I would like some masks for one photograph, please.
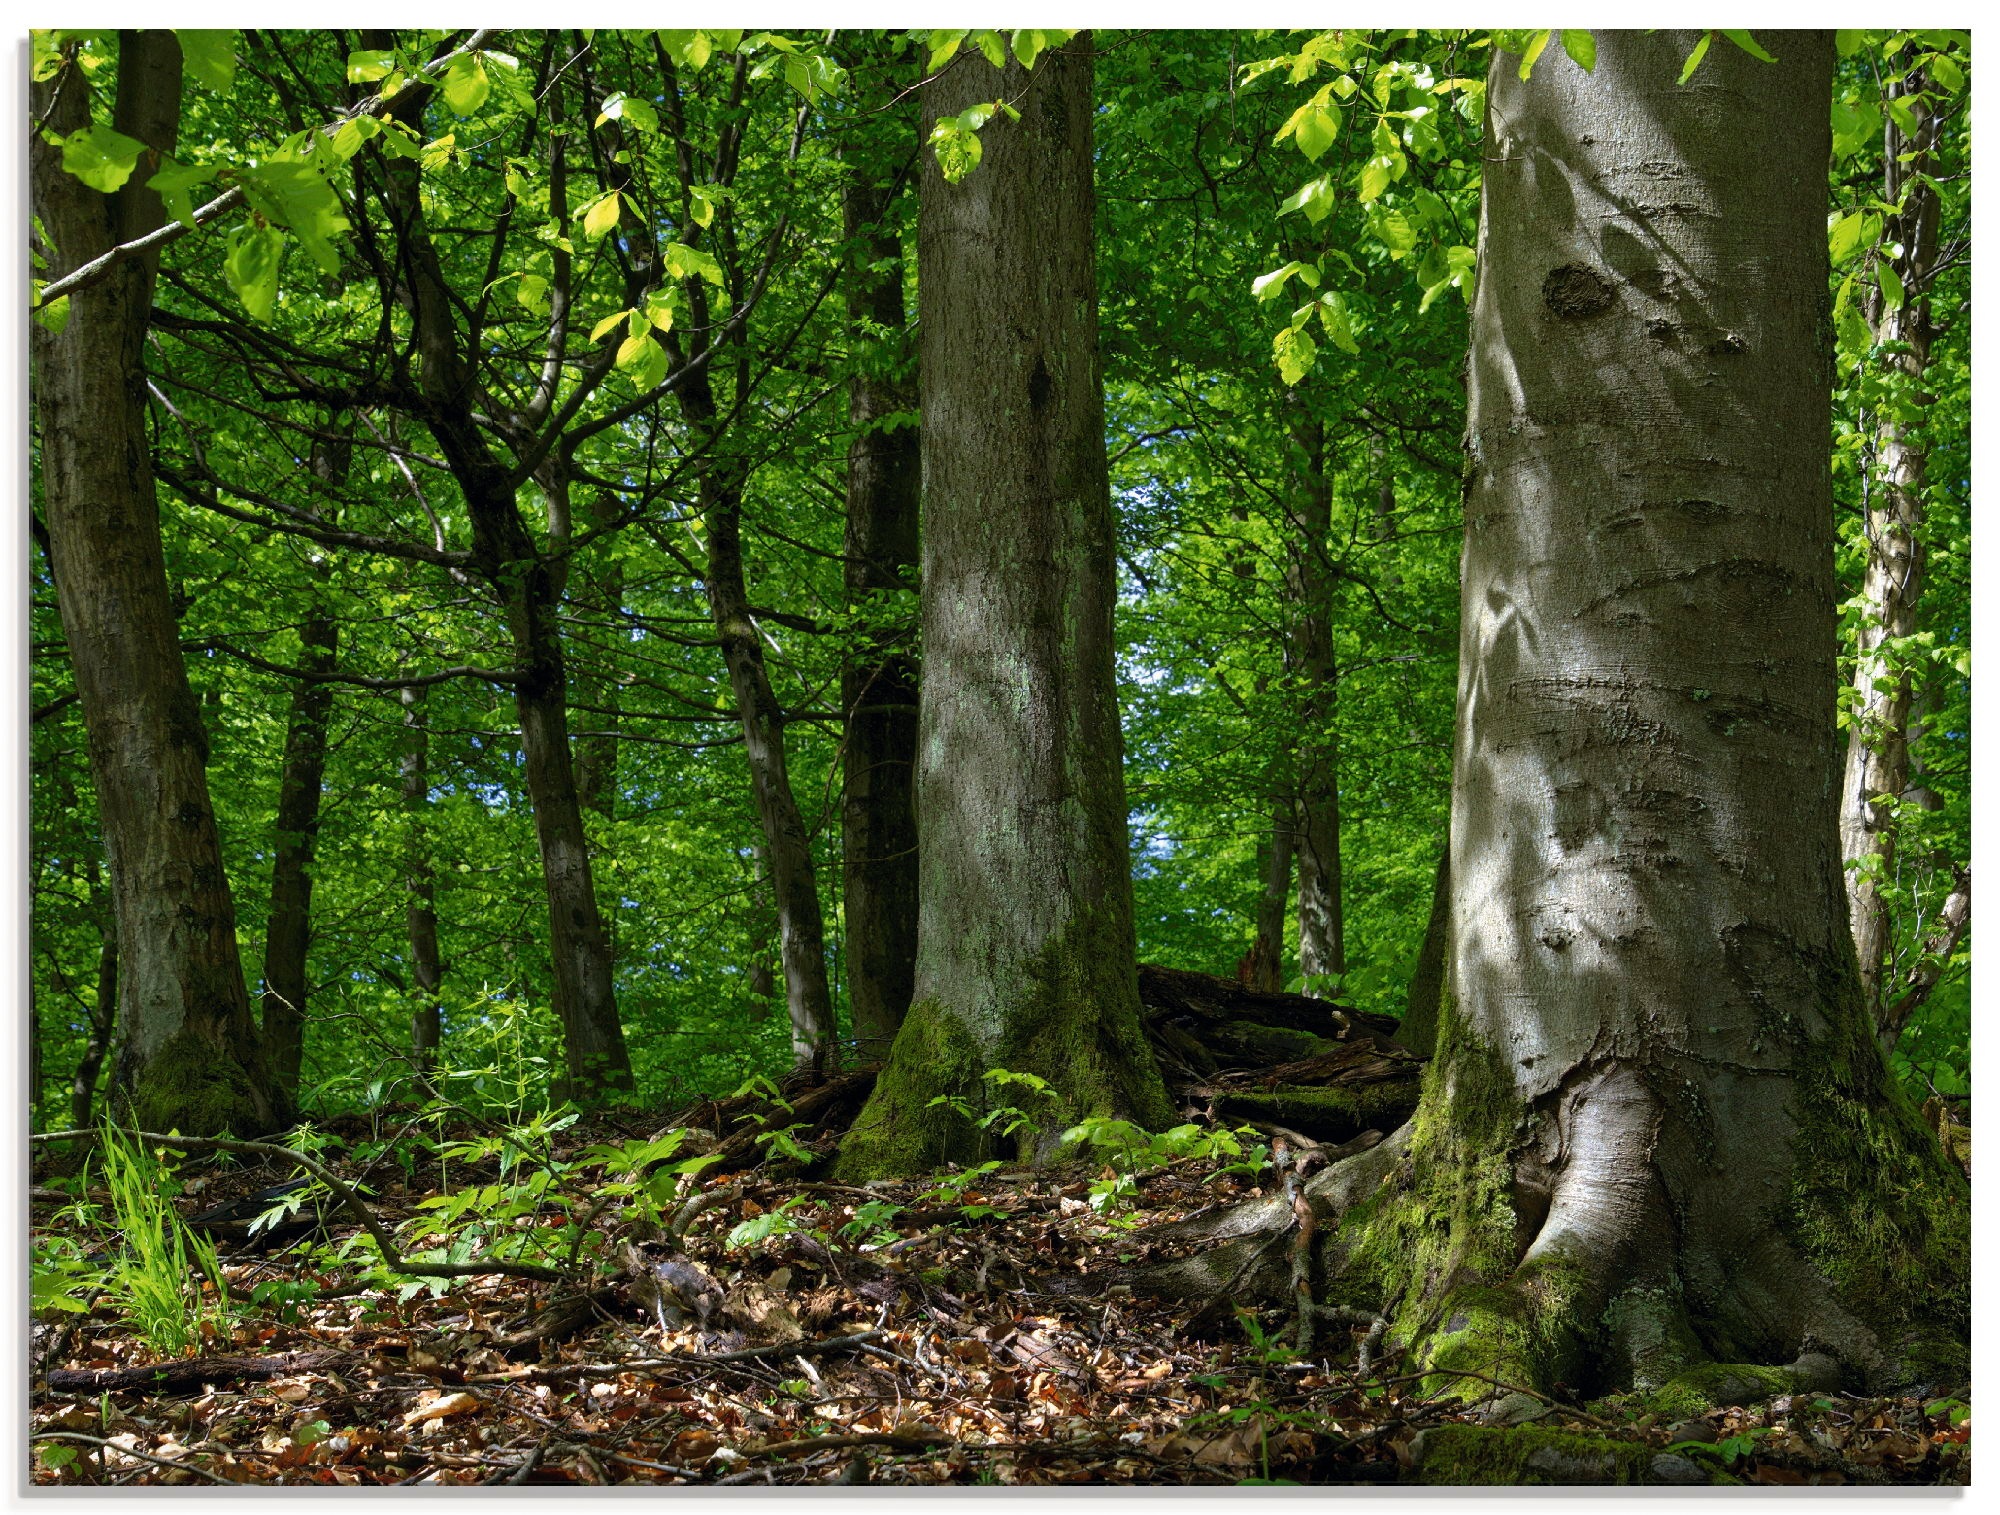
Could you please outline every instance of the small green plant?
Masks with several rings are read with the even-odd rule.
[[[957,1206],[968,1219],[979,1219],[1001,1214],[996,1208],[979,1203],[968,1203],[965,1197],[980,1181],[1000,1168],[1000,1161],[992,1160],[961,1171],[934,1175],[933,1186],[920,1197],[924,1200],[943,1206]]]
[[[178,1357],[206,1336],[226,1337],[236,1321],[214,1243],[188,1229],[169,1198],[179,1187],[169,1167],[136,1142],[128,1143],[113,1126],[105,1125],[100,1145],[102,1175],[123,1244],[102,1277],[105,1293],[138,1334],[163,1356]]]
[[[618,1145],[598,1144],[582,1149],[572,1161],[576,1169],[602,1167],[607,1179],[592,1186],[596,1198],[630,1198],[620,1218],[658,1225],[665,1207],[677,1201],[687,1181],[723,1158],[713,1152],[673,1161],[691,1133],[677,1126],[648,1139],[635,1139]]]
[[[853,1217],[840,1228],[838,1234],[844,1238],[871,1246],[887,1245],[899,1239],[899,1234],[892,1226],[893,1219],[904,1211],[905,1206],[886,1200],[869,1200],[854,1208]]]
[[[725,1245],[734,1250],[747,1249],[776,1236],[807,1232],[792,1212],[805,1201],[800,1197],[795,1196],[776,1207],[742,1221],[732,1228],[725,1239]]]
[[[928,1102],[928,1108],[947,1108],[982,1131],[997,1131],[1002,1138],[1012,1138],[1022,1131],[1031,1130],[1040,1122],[1021,1106],[1010,1104],[994,1105],[980,1115],[968,1098],[955,1095],[938,1095]],[[994,1092],[1017,1088],[1051,1112],[1059,1112],[1062,1098],[1047,1082],[1034,1074],[1003,1069],[990,1069],[982,1075],[982,1081],[992,1086]]]
[[[1300,1360],[1298,1353],[1278,1339],[1267,1335],[1256,1312],[1238,1305],[1235,1309],[1236,1317],[1250,1343],[1250,1356],[1260,1362],[1272,1365],[1282,1365]]]
[[[1257,1135],[1252,1127],[1243,1127],[1233,1131],[1210,1131],[1189,1123],[1155,1135],[1130,1122],[1106,1117],[1092,1117],[1064,1132],[1063,1141],[1084,1145],[1111,1170],[1091,1185],[1088,1201],[1099,1214],[1109,1216],[1129,1209],[1136,1203],[1140,1177],[1177,1161],[1192,1160],[1217,1163],[1208,1180],[1234,1173],[1254,1177],[1268,1164],[1269,1147],[1260,1143],[1246,1150],[1243,1140]]]

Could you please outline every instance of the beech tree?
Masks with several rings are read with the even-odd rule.
[[[1015,56],[1002,71],[968,49],[924,89],[925,136],[979,104],[1004,98],[1018,113],[987,120],[978,167],[952,181],[932,157],[920,183],[919,268],[924,501],[918,952],[912,1005],[870,1101],[843,1143],[839,1168],[850,1175],[911,1172],[983,1153],[991,1138],[938,1097],[1022,1106],[1035,1123],[1021,1143],[1041,1151],[1076,1117],[1114,1114],[1157,1126],[1172,1114],[1140,1025],[1120,737],[1113,670],[1114,543],[1106,467],[1093,248],[1092,57],[1087,33],[1025,65]],[[998,1069],[1038,1077],[1051,1094],[990,1099],[983,1075]]]
[[[127,257],[31,330],[36,418],[50,558],[89,742],[115,905],[119,1044],[113,1081],[141,1126],[198,1133],[271,1131],[289,1114],[283,1093],[267,1074],[245,986],[206,772],[209,741],[187,679],[165,569],[147,427],[144,353],[158,254]],[[37,135],[30,140],[32,198],[51,284],[158,228],[165,219],[160,195],[132,170],[76,156],[91,180],[70,171],[65,146]],[[170,31],[128,31],[119,35],[111,132],[156,165],[174,150],[181,112],[183,51]],[[33,111],[52,133],[91,140],[91,82],[71,66],[33,87]]]
[[[1968,1188],[1889,1076],[1863,1003],[1847,926],[1836,820],[1835,661],[1825,230],[1831,34],[1772,33],[1773,63],[1718,44],[1685,86],[1675,76],[1704,33],[1598,32],[1592,71],[1553,51],[1529,70],[1504,51],[1491,72],[1471,369],[1446,991],[1418,1114],[1387,1142],[1316,1177],[1309,1191],[1329,1213],[1324,1292],[1389,1311],[1392,1339],[1456,1393],[1491,1395],[1454,1371],[1540,1386],[1657,1385],[1711,1361],[1795,1366],[1802,1382],[1905,1383],[1963,1352]],[[1231,1277],[1256,1238],[1168,1271],[1181,1282]],[[1290,1220],[1278,1200],[1205,1229],[1213,1237]]]

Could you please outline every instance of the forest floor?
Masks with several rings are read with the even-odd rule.
[[[797,1161],[658,1179],[656,1124],[627,1111],[497,1141],[490,1125],[427,1127],[423,1166],[404,1166],[413,1143],[376,1119],[319,1151],[330,1172],[367,1185],[369,1208],[406,1250],[478,1261],[498,1236],[595,1234],[572,1286],[494,1271],[428,1281],[365,1274],[352,1212],[306,1210],[260,1240],[242,1225],[296,1169],[282,1161],[185,1158],[165,1185],[183,1211],[211,1216],[231,1302],[204,1285],[178,1352],[163,1351],[175,1321],[140,1329],[142,1290],[115,1266],[135,1219],[114,1207],[93,1164],[34,1192],[38,1270],[69,1281],[68,1304],[40,1310],[33,1330],[36,1485],[1068,1485],[1409,1484],[1462,1481],[1483,1437],[1535,1438],[1500,1482],[1962,1485],[1969,1480],[1969,1386],[1931,1400],[1800,1394],[1673,1421],[1614,1399],[1578,1404],[1513,1394],[1510,1430],[1488,1429],[1460,1399],[1420,1397],[1418,1380],[1370,1365],[1364,1330],[1326,1327],[1301,1358],[1286,1313],[1220,1302],[1193,1331],[1197,1306],[1149,1300],[1110,1280],[1149,1257],[1145,1228],[1271,1185],[1271,1169],[1191,1157],[1121,1178],[1102,1164],[852,1188],[802,1181]]]

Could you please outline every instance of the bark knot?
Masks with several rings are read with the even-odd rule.
[[[1558,317],[1566,319],[1588,319],[1607,311],[1614,301],[1613,287],[1603,276],[1593,269],[1581,264],[1565,264],[1552,270],[1543,281],[1542,294],[1545,305]]]

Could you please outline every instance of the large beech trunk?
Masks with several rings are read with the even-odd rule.
[[[1313,978],[1345,972],[1338,785],[1338,751],[1333,728],[1338,679],[1332,647],[1332,576],[1330,564],[1331,488],[1325,469],[1324,424],[1305,413],[1297,391],[1288,394],[1289,423],[1284,662],[1296,695],[1299,732],[1296,754],[1296,811],[1293,840],[1297,869],[1300,974]]]
[[[1898,831],[1894,803],[1914,787],[1911,763],[1912,683],[1909,667],[1885,646],[1916,631],[1925,571],[1925,493],[1928,458],[1922,423],[1910,421],[1904,404],[1882,405],[1871,489],[1866,496],[1867,528],[1852,714],[1839,813],[1844,860],[1864,865],[1848,873],[1848,904],[1864,996],[1887,1046],[1892,1047],[1915,1004],[1889,989],[1897,921],[1889,891],[1895,877]],[[1884,226],[1883,241],[1901,249],[1892,263],[1909,297],[1896,310],[1886,310],[1877,289],[1867,310],[1881,344],[1882,362],[1912,400],[1923,385],[1933,335],[1929,291],[1938,242],[1939,200],[1925,175],[1937,132],[1937,114],[1927,109],[1914,141],[1892,118],[1885,119],[1885,200],[1906,206]],[[1927,83],[1919,73],[1901,83],[1900,92],[1915,93]]]
[[[1472,343],[1461,665],[1455,756],[1447,990],[1417,1115],[1397,1134],[1308,1182],[1322,1295],[1386,1308],[1391,1338],[1439,1390],[1486,1398],[1493,1380],[1582,1391],[1661,1383],[1709,1359],[1836,1370],[1850,1387],[1963,1377],[1969,1265],[1967,1186],[1889,1075],[1863,1006],[1847,924],[1836,823],[1835,656],[1824,220],[1832,41],[1826,32],[1765,32],[1776,66],[1717,45],[1689,88],[1673,82],[1698,33],[1598,32],[1594,74],[1551,50],[1523,83],[1511,54],[1494,58]],[[1264,1240],[1295,1213],[1278,1199],[1176,1229],[1203,1250],[1145,1280],[1178,1292],[1285,1288],[1285,1259]]]
[[[1092,229],[1092,61],[1086,33],[1024,70],[1011,59],[1004,73],[967,52],[924,89],[924,125],[996,97],[1016,104],[1019,122],[997,116],[983,128],[984,159],[956,185],[925,154],[919,227],[924,523],[922,599],[923,680],[919,751],[919,946],[913,1001],[881,1080],[843,1146],[839,1167],[851,1174],[918,1171],[985,1151],[991,1138],[934,1096],[1025,1108],[1035,1124],[1018,1142],[1043,1151],[1070,1119],[1115,1114],[1157,1126],[1171,1111],[1140,1021],[1113,651],[1114,545],[1105,456]],[[1037,1075],[1051,1087],[1051,1097],[983,1081],[996,1068]]]
[[[1447,999],[1411,1148],[1418,1196],[1401,1239],[1404,1333],[1430,1365],[1490,1369],[1493,1358],[1572,1383],[1661,1379],[1703,1358],[1783,1363],[1810,1349],[1834,1355],[1854,1382],[1887,1375],[1913,1316],[1963,1330],[1967,1190],[1893,1084],[1869,1031],[1848,934],[1835,815],[1835,657],[1825,227],[1832,38],[1825,32],[1767,32],[1776,66],[1718,45],[1688,88],[1673,81],[1700,33],[1602,32],[1594,74],[1551,52],[1523,83],[1510,56],[1492,67],[1470,380]]]
[[[166,575],[145,418],[144,346],[157,260],[144,256],[123,262],[102,282],[71,295],[60,335],[31,322],[34,385],[51,561],[88,739],[116,908],[120,1042],[113,1082],[132,1113],[147,1129],[250,1134],[274,1130],[288,1116],[287,1101],[265,1071],[237,948],[234,913],[206,778],[207,738],[186,677]],[[45,233],[51,279],[161,225],[162,204],[143,182],[175,144],[181,93],[181,51],[171,32],[121,32],[112,126],[148,146],[133,177],[109,196],[87,187],[61,167],[61,150],[30,132],[32,206]],[[32,113],[59,137],[90,125],[84,75],[73,66],[32,90]]]
[[[901,237],[894,215],[902,166],[915,146],[914,111],[891,110],[887,129],[849,154],[854,173],[843,195],[844,231],[850,247],[847,311],[860,366],[848,384],[848,421],[855,434],[848,455],[845,586],[851,610],[862,610],[915,583],[921,474],[918,430],[906,419],[917,407],[916,387],[904,374],[907,342]],[[860,1058],[885,1058],[910,1002],[915,972],[918,891],[915,783],[919,668],[905,640],[872,630],[864,635],[843,668],[843,886],[850,1015]]]

